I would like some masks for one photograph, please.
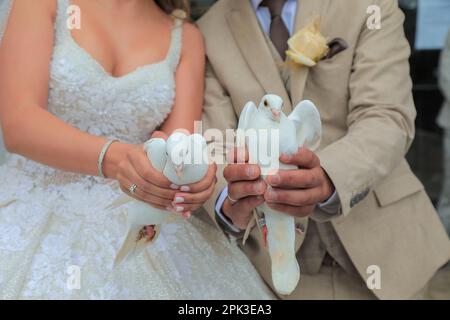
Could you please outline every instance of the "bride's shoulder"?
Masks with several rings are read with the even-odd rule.
[[[204,43],[203,36],[201,32],[196,25],[190,22],[185,21],[183,24],[183,40],[182,38],[183,46],[183,50],[182,48],[183,55],[187,53],[188,54],[192,53],[197,54],[204,54]]]
[[[29,0],[11,0],[11,12],[10,14],[11,18],[17,18],[21,20],[42,19],[54,18],[56,14],[57,8],[57,4],[58,0],[41,0],[37,1]]]

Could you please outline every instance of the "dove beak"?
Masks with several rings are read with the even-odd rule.
[[[273,110],[271,111],[272,115],[272,120],[277,121],[275,122],[280,122],[280,118],[281,112],[277,111],[273,111]]]
[[[181,165],[176,165],[175,167],[175,171],[178,178],[182,178],[183,174],[184,167],[184,163],[179,164]]]

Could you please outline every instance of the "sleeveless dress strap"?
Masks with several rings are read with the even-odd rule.
[[[174,25],[171,34],[171,42],[168,54],[166,59],[174,72],[179,63],[181,54],[182,47],[183,29],[183,24],[184,20],[178,18],[174,18]]]
[[[13,0],[3,0],[0,4],[0,43],[1,43],[6,27],[11,9],[12,9]]]
[[[59,42],[69,36],[71,30],[68,28],[67,23],[69,16],[67,12],[67,8],[68,9],[70,5],[70,1],[68,0],[57,0],[57,6],[55,22],[55,38],[56,42]]]

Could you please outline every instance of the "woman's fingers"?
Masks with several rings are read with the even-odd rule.
[[[197,193],[185,193],[179,192],[175,194],[174,203],[177,204],[202,204],[208,200],[211,195],[214,191],[215,185],[215,183],[212,183],[207,189]]]
[[[171,207],[172,199],[167,199],[151,194],[147,193],[137,186],[134,192],[135,193],[131,193],[129,189],[134,183],[127,178],[123,177],[120,182],[122,191],[134,198],[152,205],[164,210],[168,207]]]
[[[154,169],[149,160],[145,152],[138,147],[132,151],[127,155],[129,161],[135,169],[138,174],[145,180],[161,188],[170,189],[172,184],[164,175],[155,169]]]
[[[175,196],[176,190],[172,189],[168,189],[159,187],[148,181],[143,179],[138,173],[131,163],[124,163],[126,164],[121,164],[120,173],[123,176],[129,181],[137,185],[138,189],[143,191],[143,192],[147,193],[163,198],[170,200]]]

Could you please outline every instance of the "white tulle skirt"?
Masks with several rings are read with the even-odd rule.
[[[126,229],[126,208],[111,210],[104,209],[120,195],[120,190],[115,182],[58,171],[35,163],[18,156],[8,156],[6,163],[0,166],[0,289],[0,299],[21,299],[270,299],[272,295],[244,254],[208,221],[194,216],[190,221],[177,222],[163,226],[160,236],[156,242],[135,259],[113,269],[113,260]]]

